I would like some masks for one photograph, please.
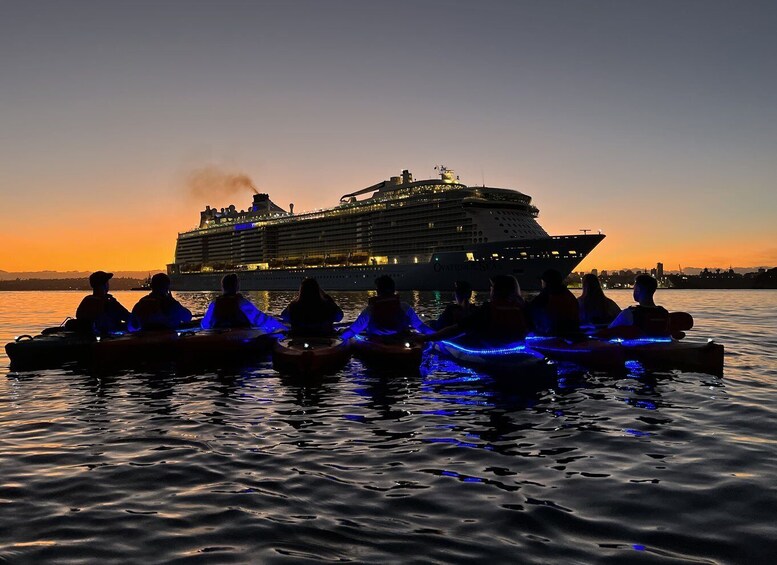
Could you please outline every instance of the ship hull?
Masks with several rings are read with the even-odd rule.
[[[392,276],[398,290],[450,290],[456,280],[468,281],[475,290],[487,290],[490,285],[490,278],[498,274],[514,275],[524,291],[540,289],[540,276],[548,269],[556,269],[566,277],[605,236],[598,234],[593,235],[561,236],[531,240],[498,242],[473,245],[469,251],[437,253],[427,263],[294,268],[238,271],[242,290],[296,290],[305,277],[315,277],[326,290],[374,290],[374,279],[381,275]],[[197,273],[170,273],[174,290],[218,290],[225,272]]]

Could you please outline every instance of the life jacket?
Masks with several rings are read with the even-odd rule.
[[[179,321],[176,312],[178,305],[177,301],[170,296],[165,296],[161,297],[150,294],[139,300],[133,309],[132,314],[136,319],[140,329],[146,330],[159,329],[172,329],[178,327]]]
[[[380,334],[401,332],[407,329],[407,323],[405,314],[401,307],[401,303],[398,296],[395,295],[387,297],[371,297],[368,302],[371,307],[371,312],[370,321],[368,327],[368,333],[375,333]]]
[[[332,334],[334,332],[333,327],[334,317],[332,312],[338,309],[332,307],[329,302],[322,301],[310,304],[306,304],[296,301],[292,301],[288,307],[288,319],[291,326],[291,332],[296,335],[313,336],[323,336]]]
[[[561,335],[579,332],[579,308],[577,300],[567,288],[560,292],[549,292],[539,295],[533,304],[533,319],[538,333],[549,335]]]
[[[128,317],[128,312],[111,295],[99,296],[91,295],[84,298],[78,308],[76,314],[77,324],[72,324],[81,331],[94,330],[100,332],[118,330],[124,328],[124,322]]]
[[[669,314],[667,310],[660,306],[653,307],[637,305],[630,307],[633,316],[634,326],[638,328],[648,336],[664,336],[669,335]]]
[[[248,327],[251,325],[250,321],[240,308],[242,297],[239,293],[234,295],[222,295],[215,300],[213,314],[214,327],[219,328]]]
[[[487,332],[490,338],[495,338],[501,341],[510,341],[524,338],[527,333],[527,326],[523,308],[518,304],[514,302],[503,300],[494,300],[489,303],[489,325]]]
[[[429,324],[433,329],[438,330],[458,323],[468,315],[470,314],[471,308],[464,309],[460,304],[454,302],[447,305],[444,310],[437,319],[429,323]]]

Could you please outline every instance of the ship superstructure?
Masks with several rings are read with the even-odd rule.
[[[178,235],[175,262],[167,267],[179,289],[218,289],[218,279],[226,272],[240,272],[243,289],[297,288],[302,277],[315,275],[327,289],[372,289],[374,274],[385,272],[395,277],[398,288],[447,290],[455,279],[469,279],[475,288],[487,288],[489,276],[499,272],[515,275],[525,288],[537,288],[540,273],[551,266],[567,275],[604,236],[596,235],[549,236],[537,222],[538,211],[529,196],[512,189],[464,185],[449,168],[440,167],[440,179],[414,180],[409,171],[356,192],[345,194],[334,208],[300,213],[283,209],[272,202],[267,194],[255,194],[250,209],[240,212],[234,206],[218,209],[207,207],[201,214],[199,227]]]

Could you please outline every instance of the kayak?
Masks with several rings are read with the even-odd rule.
[[[408,338],[402,339],[387,337],[356,335],[352,342],[352,348],[355,355],[366,363],[385,368],[399,367],[408,368],[414,367],[418,368],[421,364],[424,347]]]
[[[21,336],[5,346],[13,370],[25,370],[57,367],[68,361],[101,366],[112,365],[128,365],[150,361],[208,362],[216,360],[220,363],[267,354],[278,336],[256,328],[240,328],[209,330],[184,329],[178,330],[158,330],[135,333],[118,332],[104,336],[96,336],[86,333],[51,328],[36,336]]]
[[[591,338],[576,341],[554,338],[529,336],[525,341],[528,346],[555,361],[572,363],[589,369],[606,371],[621,370],[636,362],[646,370],[676,370],[708,373],[721,376],[723,370],[723,360],[724,346],[713,341],[679,340],[669,337],[637,337],[630,339],[615,338],[607,340]]]
[[[38,336],[24,335],[16,337],[14,341],[5,345],[5,350],[11,362],[11,370],[23,370],[60,367],[63,363],[85,361],[91,354],[92,348],[96,340],[93,335],[56,328],[50,328]]]
[[[273,345],[272,353],[273,367],[279,372],[302,376],[316,375],[336,371],[344,365],[350,357],[350,344],[337,337],[311,337],[305,338],[295,337],[278,340]]]
[[[720,375],[723,371],[723,346],[712,341],[699,341],[684,339],[687,331],[693,328],[694,323],[691,315],[684,312],[671,312],[669,316],[669,336],[645,337],[637,327],[627,326],[600,329],[587,338],[572,340],[557,337],[527,336],[526,341],[528,346],[555,361],[572,363],[595,370],[621,370],[637,362],[644,370],[671,370],[694,371]]]
[[[548,363],[544,355],[527,347],[523,342],[496,347],[489,347],[466,345],[452,341],[444,340],[433,343],[435,351],[462,364],[474,367],[487,372],[520,376],[539,377],[556,377],[556,368]]]
[[[103,338],[94,345],[93,360],[98,365],[115,364],[127,364],[150,361],[176,361],[184,363],[228,363],[268,354],[278,336],[257,328],[221,328],[205,330],[186,329],[178,330],[153,330]]]
[[[578,340],[570,340],[558,337],[527,336],[525,345],[551,359],[559,362],[570,363],[595,370],[622,370],[626,360],[624,348],[620,344],[605,340],[586,338]]]
[[[723,375],[724,355],[724,346],[711,340],[704,341],[692,340],[678,340],[671,338],[638,338],[618,342],[619,346],[623,349],[627,367],[636,362],[646,370],[675,370],[706,373],[719,376]]]

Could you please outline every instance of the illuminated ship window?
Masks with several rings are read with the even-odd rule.
[[[459,232],[463,232],[463,226],[457,226],[456,231]]]
[[[557,251],[552,251],[552,253],[551,251],[552,255],[558,256],[559,254],[559,252]]]
[[[434,222],[429,222],[428,224],[428,228],[434,228]]]
[[[474,255],[472,252],[467,252],[466,255],[466,260],[469,261],[473,261],[475,260]]]

